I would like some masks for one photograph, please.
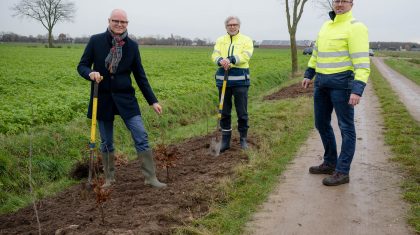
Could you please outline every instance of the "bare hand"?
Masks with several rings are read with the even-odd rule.
[[[162,108],[159,103],[154,103],[152,106],[155,112],[160,115],[160,113],[161,115],[163,111]]]
[[[360,100],[361,97],[359,95],[355,94],[351,94],[350,96],[349,103],[351,105],[354,107],[355,106],[358,104],[359,104]]]
[[[308,88],[308,87],[311,82],[311,80],[307,78],[304,78],[301,83],[303,88],[306,88],[304,89]]]
[[[220,63],[222,67],[226,70],[228,70],[230,67],[231,63],[229,59],[225,58],[221,60]]]
[[[90,75],[89,76],[92,81],[97,81],[95,82],[99,83],[101,82],[103,78],[100,74],[99,72],[92,72],[88,74]]]

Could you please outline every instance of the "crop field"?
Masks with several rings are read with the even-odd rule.
[[[37,197],[42,198],[75,183],[67,175],[75,162],[85,156],[90,124],[85,115],[87,108],[89,93],[89,83],[78,75],[76,68],[85,46],[76,46],[50,49],[32,45],[11,45],[1,44],[0,49],[0,64],[2,68],[0,74],[0,213],[13,211],[27,204],[30,200],[27,194],[28,187],[29,148],[32,147],[33,182],[37,191]],[[214,116],[217,104],[217,96],[214,79],[215,68],[210,58],[213,48],[144,47],[140,49],[143,63],[150,82],[164,109],[164,115],[158,118],[144,100],[136,85],[137,94],[152,144],[162,138],[162,131],[171,132],[165,135],[166,142],[183,139],[196,135],[205,134],[206,130],[188,127],[199,121],[212,119],[211,123],[207,122],[207,130],[216,124]],[[289,77],[290,63],[288,50],[256,49],[251,64],[251,78],[250,101],[255,100],[262,94],[287,81]],[[116,120],[115,142],[121,152],[128,155],[134,153],[129,134],[120,130],[125,128],[121,120]],[[301,62],[302,68],[307,60],[305,58]]]
[[[77,74],[76,68],[84,47],[59,48],[50,50],[40,47],[0,45],[0,65],[2,69],[0,73],[0,133],[7,134],[15,134],[27,130],[29,126],[68,122],[77,117],[81,117],[85,115],[88,98],[89,84]],[[215,94],[213,74],[215,70],[210,58],[212,48],[166,48],[147,47],[141,49],[143,63],[150,82],[160,101],[170,107],[169,111],[177,113],[176,107],[180,100],[191,100],[191,97],[197,97],[198,104],[210,104],[216,102],[211,99]],[[261,89],[266,89],[281,82],[286,77],[279,77],[280,71],[289,70],[288,52],[272,50],[255,50],[255,57],[252,61],[251,74],[254,88],[251,92],[257,92]],[[190,111],[202,112],[206,109],[194,108]],[[267,79],[267,77],[275,77],[278,79]],[[142,95],[138,92],[138,96]]]

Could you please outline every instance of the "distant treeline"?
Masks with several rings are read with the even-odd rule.
[[[411,42],[370,42],[370,48],[376,50],[389,50],[398,51],[402,50],[409,51],[416,51],[420,50],[420,44]]]
[[[171,35],[170,37],[154,36],[138,37],[134,35],[129,35],[129,37],[136,41],[141,45],[160,45],[183,46],[210,46],[215,44],[209,39],[202,39],[198,38],[192,39],[176,35]],[[399,50],[416,51],[420,50],[420,44],[412,42],[370,42],[370,48],[377,50]],[[24,36],[9,32],[0,32],[0,42],[16,42],[37,43],[41,43],[45,44],[48,43],[48,35]],[[79,44],[84,44],[88,42],[90,36],[72,37],[68,34],[62,33],[55,37],[54,38],[54,44],[68,44],[72,43]]]
[[[209,39],[202,39],[198,38],[192,39],[176,35],[171,35],[170,37],[152,36],[142,37],[138,37],[134,35],[130,35],[128,36],[142,45],[162,45],[185,46],[206,46],[215,44]],[[24,36],[9,32],[0,32],[0,42],[15,42],[38,43],[48,43],[48,35]],[[71,43],[84,44],[88,42],[90,36],[72,37],[68,34],[63,34],[63,33],[54,38],[53,42],[57,44],[64,44]]]

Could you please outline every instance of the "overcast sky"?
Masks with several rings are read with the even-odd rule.
[[[72,0],[77,7],[74,22],[60,22],[54,27],[53,35],[64,33],[73,36],[87,36],[105,31],[107,24],[107,20],[112,9],[121,8],[127,10],[129,22],[128,32],[136,36],[159,36],[167,37],[172,34],[190,38],[208,39],[213,41],[219,36],[225,33],[223,22],[228,15],[237,15],[242,21],[241,32],[258,41],[266,39],[271,40],[289,40],[285,12],[284,0],[149,0],[145,1],[139,0]],[[420,43],[420,0],[354,0],[353,14],[355,18],[366,24],[369,30],[370,41],[407,41]],[[0,32],[13,32],[21,35],[34,36],[47,33],[40,23],[26,18],[12,17],[13,13],[10,8],[21,0],[0,0]],[[312,40],[316,38],[319,29],[324,21],[328,19],[327,12],[314,4],[315,0],[309,0],[298,27],[297,40]]]

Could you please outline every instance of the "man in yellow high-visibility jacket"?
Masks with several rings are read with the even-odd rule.
[[[248,98],[248,91],[250,84],[249,61],[253,52],[253,42],[249,37],[244,35],[239,32],[240,26],[240,21],[238,17],[230,16],[225,21],[225,26],[227,33],[217,39],[212,56],[212,60],[218,67],[215,77],[216,81],[216,86],[218,87],[220,96],[225,70],[229,70],[228,75],[227,85],[224,98],[224,103],[220,123],[222,131],[222,141],[220,153],[230,148],[231,130],[232,132],[231,123],[232,95],[233,96],[238,120],[238,130],[240,134],[240,144],[242,149],[247,149],[248,116],[247,108]]]
[[[354,107],[359,103],[368,79],[370,72],[369,45],[367,27],[353,18],[351,10],[353,6],[353,0],[333,0],[333,11],[329,13],[332,20],[325,23],[320,30],[315,46],[302,82],[302,87],[307,88],[312,78],[316,76],[314,83],[314,99],[315,125],[321,137],[324,149],[324,160],[321,165],[310,167],[309,172],[313,174],[333,174],[323,180],[323,185],[332,186],[349,183],[349,176],[350,166],[355,152],[356,136],[354,122]],[[337,150],[335,137],[331,124],[331,116],[334,108],[336,114],[342,138],[341,154],[337,157]]]

